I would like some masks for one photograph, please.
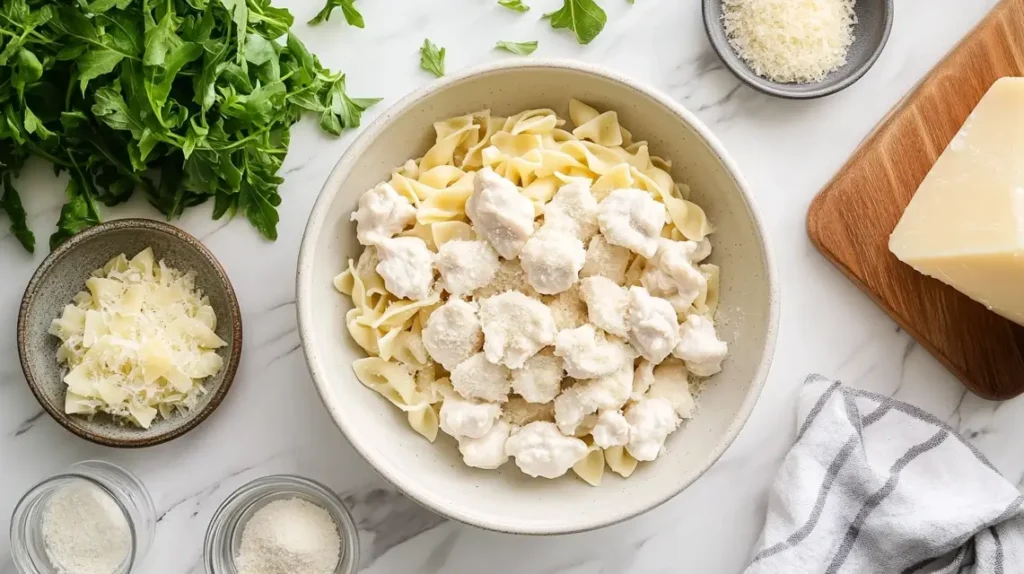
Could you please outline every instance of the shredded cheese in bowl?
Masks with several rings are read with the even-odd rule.
[[[854,11],[855,0],[723,0],[723,25],[730,44],[740,58],[759,76],[781,83],[808,83],[821,81],[830,73],[846,64],[847,53],[854,40],[853,27],[858,20]]]
[[[207,299],[195,286],[194,275],[167,267],[163,261],[156,262],[152,249],[147,248],[129,260],[122,254],[112,259],[86,281],[86,286],[51,324],[49,333],[63,341],[57,352],[57,359],[67,370],[64,381],[67,386],[65,413],[89,415],[103,412],[147,429],[157,415],[168,419],[174,412],[191,410],[205,391],[202,380],[219,372],[224,363],[215,350],[227,344],[215,333],[217,318]]]

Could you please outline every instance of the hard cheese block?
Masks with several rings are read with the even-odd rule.
[[[925,274],[948,284],[1008,319],[1024,325],[1024,78],[1001,78],[993,84],[926,176],[890,237],[889,248],[899,259]]]

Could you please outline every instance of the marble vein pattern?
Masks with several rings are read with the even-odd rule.
[[[805,235],[804,218],[809,202],[882,116],[995,4],[995,0],[899,0],[891,41],[877,64],[857,85],[828,99],[800,102],[773,99],[743,86],[716,59],[703,32],[698,1],[600,0],[608,13],[608,26],[589,47],[579,47],[569,35],[551,30],[539,16],[560,6],[558,0],[526,0],[534,9],[523,15],[498,7],[495,0],[361,0],[366,29],[346,27],[340,15],[315,29],[298,23],[297,32],[328,66],[345,70],[352,94],[385,98],[363,118],[367,123],[402,96],[433,79],[418,68],[418,49],[425,36],[447,49],[449,71],[510,56],[492,49],[496,40],[540,40],[537,56],[570,58],[604,65],[659,88],[695,112],[724,142],[751,183],[775,248],[783,292],[781,330],[773,370],[760,401],[743,432],[716,466],[684,493],[642,517],[592,533],[536,538],[495,534],[447,521],[411,503],[373,472],[337,431],[313,388],[300,351],[295,318],[294,270],[302,229],[320,186],[355,134],[326,138],[309,119],[293,127],[291,149],[285,164],[279,241],[268,244],[244,220],[212,221],[209,206],[192,209],[177,224],[201,238],[224,264],[238,293],[246,327],[243,363],[228,400],[199,429],[172,443],[134,452],[106,449],[75,438],[44,415],[24,383],[17,360],[14,326],[21,292],[44,253],[24,254],[4,226],[0,233],[0,493],[0,516],[8,517],[21,494],[35,482],[75,461],[100,457],[133,469],[152,490],[159,518],[147,574],[202,573],[202,541],[207,524],[220,502],[243,482],[271,473],[294,473],[317,479],[345,496],[361,529],[364,573],[521,574],[648,574],[678,572],[735,573],[743,569],[762,524],[769,484],[795,434],[795,396],[806,374],[815,372],[912,403],[938,415],[970,439],[1013,481],[1024,486],[1024,457],[1017,438],[1024,433],[1024,398],[998,404],[974,397],[816,252]],[[60,207],[64,182],[41,163],[33,163],[19,180],[31,226],[42,239],[49,235]],[[317,0],[278,0],[303,23],[320,9]],[[155,215],[142,200],[105,212],[107,217]],[[8,539],[0,536],[0,557],[7,551]]]

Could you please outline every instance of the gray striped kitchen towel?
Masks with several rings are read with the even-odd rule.
[[[818,376],[810,376],[801,391],[798,408],[800,427],[794,445],[785,459],[769,494],[766,524],[746,574],[959,573],[994,574],[1024,573],[1024,496],[995,470],[985,457],[944,422],[914,406],[880,395],[851,388]]]

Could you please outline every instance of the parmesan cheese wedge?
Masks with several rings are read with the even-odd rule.
[[[1001,78],[990,88],[923,181],[890,237],[889,249],[902,261],[924,274],[940,280],[1010,320],[1024,325],[1024,78]]]

